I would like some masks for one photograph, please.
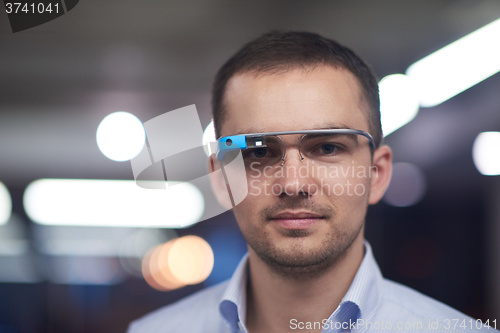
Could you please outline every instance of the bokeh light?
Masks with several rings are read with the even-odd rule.
[[[465,36],[418,61],[409,67],[406,73],[416,85],[421,106],[428,107],[435,106],[449,99],[500,71],[500,43],[491,41],[497,41],[500,34],[500,19],[497,20]]]
[[[213,268],[214,258],[212,250],[209,244],[201,238],[196,236],[185,236],[174,242],[168,254],[167,260],[169,268],[175,278],[185,284],[197,284],[203,282],[210,274]],[[159,259],[163,259],[161,255]]]
[[[147,253],[142,260],[142,274],[146,282],[153,288],[162,291],[168,290],[168,289],[157,283],[153,277],[153,274],[157,274],[159,268],[155,267],[151,267],[153,262],[157,263],[157,253],[160,249],[160,246],[156,246]],[[153,254],[156,258],[152,263],[152,261]]]
[[[12,201],[8,190],[6,186],[1,182],[0,183],[0,225],[5,224],[7,223],[10,218],[12,209]]]
[[[144,189],[136,185],[135,181],[129,180],[99,180],[77,179],[40,179],[29,184],[25,191],[23,199],[24,207],[30,219],[39,224],[49,225],[135,227],[177,228],[186,227],[198,222],[204,211],[205,207],[204,197],[197,187],[189,183],[178,183],[174,186],[169,186],[168,190],[154,190]]]
[[[165,290],[171,290],[175,289],[180,288],[186,285],[186,284],[176,278],[171,271],[168,261],[169,254],[175,243],[179,239],[175,239],[163,245],[158,247],[158,250],[154,252],[150,260],[150,271],[155,282],[159,285]]]
[[[116,161],[126,161],[135,157],[142,149],[145,143],[145,131],[142,122],[135,116],[127,112],[115,112],[105,117],[98,126],[96,136],[97,144],[101,152],[110,159]]]
[[[491,176],[496,175],[500,175],[500,132],[492,132],[483,132],[479,134],[474,141],[472,153],[474,163],[477,169],[481,174]]]
[[[197,236],[190,235],[175,239],[151,249],[144,258],[142,263],[143,275],[147,283],[155,289],[163,291],[177,289],[187,285],[197,284],[203,282],[210,274],[213,268],[214,260],[213,252],[209,244],[204,240]]]
[[[399,207],[405,207],[413,205],[419,202],[425,194],[427,186],[426,178],[424,172],[416,165],[408,163],[395,163],[393,166],[392,178],[389,187],[386,192],[383,199],[388,205]]]
[[[151,248],[155,247],[160,244],[172,239],[177,238],[177,233],[172,229],[158,230],[160,229],[139,229],[122,239],[119,250],[119,260],[122,267],[126,272],[133,276],[142,277],[142,260]]]
[[[413,120],[419,111],[419,102],[416,90],[410,79],[406,76],[402,74],[394,74],[384,77],[379,84],[381,120],[384,137],[386,136]]]

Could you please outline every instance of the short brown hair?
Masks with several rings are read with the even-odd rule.
[[[237,73],[249,72],[264,73],[273,73],[282,72],[295,67],[303,67],[324,64],[345,68],[355,75],[361,85],[364,94],[363,98],[368,106],[367,116],[370,133],[374,139],[376,146],[379,146],[382,140],[382,132],[380,118],[380,104],[378,86],[378,80],[372,69],[351,50],[330,39],[325,38],[315,33],[291,31],[284,32],[278,31],[271,31],[246,44],[222,65],[215,77],[212,89],[212,111],[216,137],[220,137],[222,124],[227,111],[224,106],[224,95],[228,81]]]

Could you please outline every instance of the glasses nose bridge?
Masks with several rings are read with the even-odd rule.
[[[285,141],[279,136],[281,135],[276,135],[276,136],[279,140],[281,143],[283,151],[282,150],[281,162],[281,166],[283,166],[286,160],[287,154],[289,150],[290,146],[290,143],[285,143]],[[299,159],[301,162],[304,158],[304,157],[301,152],[300,147],[300,145],[303,139],[308,134],[281,134],[285,136],[288,135],[292,136],[293,135],[301,135],[299,140],[297,144],[292,144],[291,146],[293,147],[297,146],[296,147],[298,154]]]

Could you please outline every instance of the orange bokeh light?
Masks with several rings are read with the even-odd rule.
[[[154,288],[163,291],[176,289],[188,285],[201,283],[209,276],[213,268],[214,260],[213,252],[209,244],[201,238],[193,235],[189,235],[169,241],[154,248],[149,251],[144,258],[142,268],[144,277],[148,284]]]

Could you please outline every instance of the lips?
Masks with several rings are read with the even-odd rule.
[[[282,212],[272,217],[272,219],[305,219],[318,218],[322,218],[322,216],[321,215],[307,212],[295,212],[297,213],[291,212]]]
[[[272,216],[271,220],[279,225],[280,227],[288,229],[305,229],[309,228],[318,222],[325,218],[318,214],[307,212],[283,212]]]

